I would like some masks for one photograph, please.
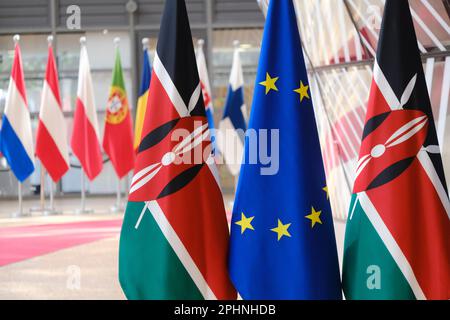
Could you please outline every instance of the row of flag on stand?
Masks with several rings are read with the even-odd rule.
[[[80,162],[84,172],[90,180],[94,180],[103,169],[102,148],[109,157],[119,179],[129,173],[134,167],[135,153],[138,149],[141,140],[151,76],[151,67],[147,37],[143,39],[143,58],[141,84],[139,89],[136,114],[134,136],[130,109],[125,88],[119,48],[119,39],[115,38],[115,61],[106,112],[103,140],[101,146],[92,78],[86,44],[86,38],[82,37],[80,41],[81,45],[76,103],[70,147]],[[15,38],[15,54],[2,125],[0,144],[0,150],[7,160],[12,171],[21,183],[34,171],[34,154],[55,183],[69,170],[69,148],[67,144],[67,130],[61,102],[57,68],[52,46],[53,36],[48,36],[48,60],[42,92],[38,127],[36,135],[36,147],[34,152],[29,109],[28,110],[25,85],[18,34]],[[245,122],[240,108],[243,104],[243,78],[239,58],[239,54],[236,49],[231,78],[240,80],[238,87],[234,86],[235,90],[239,89],[239,94],[237,98],[233,96],[233,86],[230,90],[223,122],[237,116],[239,120],[239,128],[245,129]],[[203,40],[199,40],[197,55],[202,92],[205,103],[209,127],[214,128],[212,96],[203,48]],[[239,172],[232,160],[240,162],[241,153],[234,159],[229,160],[230,171],[235,175]],[[223,145],[222,150],[225,155],[234,153],[232,146]],[[236,116],[229,113],[236,109]],[[238,64],[239,70],[235,69]]]
[[[279,131],[279,171],[271,175],[260,174],[266,164],[242,162],[229,233],[221,193],[214,175],[213,147],[208,133],[207,96],[202,99],[198,89],[207,85],[206,78],[199,78],[187,13],[184,0],[167,0],[162,19],[141,139],[120,238],[119,259],[119,280],[128,299],[235,299],[238,292],[243,299],[342,299],[342,289],[347,299],[450,299],[450,242],[449,202],[432,114],[410,11],[407,1],[387,0],[385,10],[354,191],[346,234],[343,273],[341,280],[328,191],[295,11],[292,0],[270,0],[264,32],[251,113],[247,130]],[[242,110],[242,75],[232,72],[226,110],[221,125],[236,129],[247,127],[237,110]],[[199,162],[179,161],[195,148],[211,156]],[[248,159],[253,148],[249,136],[244,135],[243,160]],[[177,128],[189,132],[179,142],[169,137]],[[228,110],[231,105],[240,108]]]
[[[52,45],[52,35],[48,39],[48,60],[42,92],[38,126],[36,136],[36,148],[34,152],[30,114],[28,109],[18,34],[14,37],[15,45],[15,54],[0,135],[0,150],[9,163],[12,171],[21,183],[34,172],[34,154],[38,158],[55,183],[69,170],[69,148],[67,144],[67,129],[61,103],[57,70]],[[73,152],[79,160],[87,177],[92,180],[102,171],[103,163],[94,93],[88,56],[86,48],[86,37],[81,37],[81,45],[76,106],[74,115],[73,128],[70,145]],[[103,139],[103,148],[109,157],[119,178],[123,176],[133,169],[134,163],[133,138],[131,116],[126,95],[117,39],[116,58],[105,120],[105,133]]]

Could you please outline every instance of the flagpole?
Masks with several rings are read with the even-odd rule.
[[[118,178],[117,177],[116,190],[116,201],[115,205],[111,207],[111,211],[114,213],[119,213],[124,210],[123,209],[121,197],[121,183],[122,179]]]
[[[45,210],[45,169],[41,163],[40,182],[40,210],[43,214]]]
[[[81,208],[76,211],[79,214],[84,214],[93,213],[93,210],[89,208],[86,208],[86,199],[85,180],[85,173],[83,169],[81,167]]]
[[[50,184],[49,193],[50,202],[49,205],[49,211],[55,214],[57,214],[57,212],[54,207],[54,203],[53,186],[53,182],[50,178],[49,181],[49,186]]]
[[[85,177],[84,172],[82,169],[81,176],[81,212],[82,214],[85,210]]]
[[[48,182],[49,192],[49,206],[45,208],[44,214],[49,215],[54,215],[58,214],[54,207],[54,202],[53,185],[53,181],[47,171],[45,177],[48,179],[45,179],[44,183],[45,185],[45,182]]]
[[[32,212],[40,213],[43,215],[49,215],[52,213],[45,206],[45,184],[46,170],[44,166],[40,162],[40,169],[41,167],[40,174],[40,203],[39,207],[34,207],[30,208],[31,213]]]
[[[18,183],[18,212],[14,213],[13,212],[13,217],[20,217],[24,216],[23,211],[22,193],[22,184],[19,180]]]

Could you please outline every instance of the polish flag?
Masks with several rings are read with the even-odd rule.
[[[86,38],[81,36],[80,40],[81,46],[77,94],[76,107],[74,118],[73,131],[71,139],[71,147],[73,152],[79,160],[84,171],[87,176],[91,181],[96,178],[101,171],[103,166],[101,149],[100,148],[98,124],[92,81],[88,57],[86,47]]]
[[[48,59],[42,94],[39,118],[39,122],[37,132],[36,155],[55,183],[59,181],[64,174],[69,170],[69,157],[67,141],[67,130],[65,121],[61,106],[61,101],[59,91],[58,75],[51,43],[53,36],[49,36],[48,40],[49,44],[48,49]]]

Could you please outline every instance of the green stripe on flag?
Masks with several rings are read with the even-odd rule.
[[[343,273],[343,287],[346,299],[368,299],[372,300],[385,299],[416,299],[413,291],[379,235],[372,224],[358,201],[355,206],[356,195],[354,193],[350,206],[350,212],[346,228],[344,250]]]
[[[112,87],[118,87],[124,91],[125,89],[123,74],[121,63],[120,53],[118,48],[117,47],[116,52],[115,63],[113,73],[112,83]]]
[[[121,233],[119,255],[119,278],[123,291],[128,299],[155,299],[168,300],[184,299],[191,300],[203,299],[202,295],[163,234],[149,211],[145,213],[137,230],[135,226],[145,204],[144,202],[128,202]]]

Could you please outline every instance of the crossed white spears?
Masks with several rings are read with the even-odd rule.
[[[209,132],[208,125],[207,123],[202,126],[197,128],[190,134],[186,137],[170,151],[164,154],[160,162],[148,166],[136,173],[133,177],[129,194],[131,194],[138,190],[148,183],[155,177],[162,167],[171,165],[175,161],[176,157],[184,154],[190,151],[209,138]],[[148,206],[149,201],[146,201],[135,227],[137,229]]]
[[[388,138],[384,144],[379,144],[373,147],[370,153],[360,158],[357,165],[356,180],[362,171],[373,158],[377,158],[381,156],[385,153],[386,149],[404,142],[411,138],[425,126],[428,121],[428,117],[425,115],[412,120],[397,130]],[[392,110],[402,109],[404,105],[408,102],[414,89],[417,77],[416,73],[406,87],[399,102],[397,100],[395,104],[390,106]],[[422,149],[430,153],[439,153],[439,147],[431,145],[424,148],[422,145]],[[351,220],[355,211],[358,201],[359,201],[357,194],[353,205],[349,219]]]

